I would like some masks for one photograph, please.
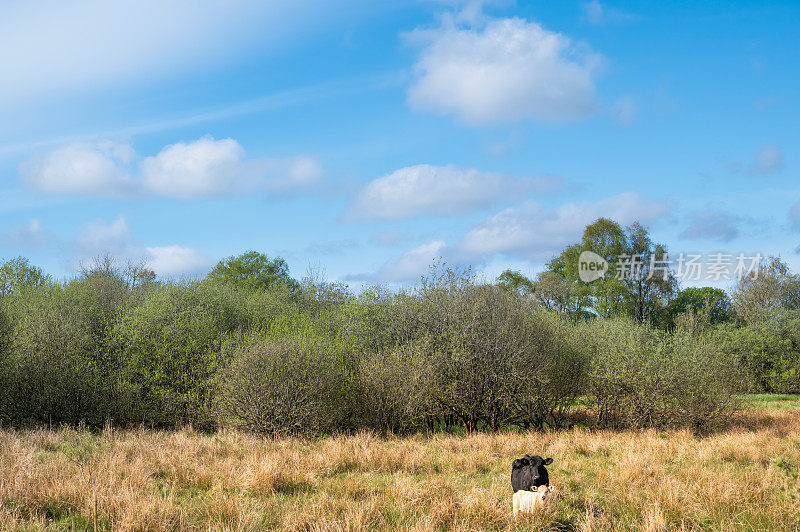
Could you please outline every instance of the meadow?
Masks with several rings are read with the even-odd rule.
[[[800,396],[749,396],[745,408],[726,429],[700,436],[686,429],[597,430],[576,428],[553,431],[512,431],[379,437],[366,432],[317,438],[263,437],[228,429],[218,431],[118,429],[3,430],[0,434],[0,521],[4,530],[182,530],[766,530],[797,530],[800,526]],[[510,462],[528,451],[555,458],[549,472],[555,495],[546,513],[514,523],[511,514]]]

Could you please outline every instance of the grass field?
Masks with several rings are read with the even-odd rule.
[[[74,529],[153,530],[398,530],[796,530],[800,529],[800,400],[795,396],[752,396],[751,409],[744,411],[735,425],[724,432],[698,437],[687,431],[607,431],[567,430],[553,433],[445,435],[382,439],[365,434],[310,440],[291,439],[269,440],[235,432],[207,434],[186,430],[172,432],[107,430],[100,433],[72,430],[0,431],[0,530]],[[554,457],[555,463],[549,468],[556,495],[546,513],[515,524],[511,516],[510,462],[526,452]]]

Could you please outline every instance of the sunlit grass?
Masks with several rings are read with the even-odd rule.
[[[595,431],[580,429],[546,432],[419,436],[383,439],[366,433],[317,439],[267,439],[232,431],[208,434],[192,431],[107,430],[96,434],[77,430],[0,431],[0,530],[87,530],[96,525],[104,530],[400,530],[682,530],[796,530],[800,525],[800,411],[786,410],[746,410],[734,426],[719,433],[699,437],[688,431]],[[511,514],[510,462],[527,451],[555,458],[549,472],[557,495],[546,513],[534,519],[515,523]],[[793,397],[749,399],[780,404],[800,400]]]
[[[761,409],[779,409],[800,410],[800,395],[796,394],[754,394],[743,396],[746,401],[752,408]]]

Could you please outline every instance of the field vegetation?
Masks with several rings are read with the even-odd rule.
[[[88,431],[72,428],[0,431],[0,521],[4,530],[94,530],[172,530],[651,530],[759,530],[763,531],[796,530],[800,524],[800,400],[788,397],[780,401],[792,405],[792,409],[757,410],[748,406],[726,430],[698,437],[689,429],[593,430],[578,427],[557,431],[509,431],[381,437],[366,432],[312,439],[293,437],[267,438],[227,429],[208,434],[190,429],[162,431],[145,429]],[[549,471],[555,494],[546,513],[514,523],[511,510],[510,460],[532,450],[555,459]]]
[[[204,529],[509,529],[510,460],[529,451],[556,457],[552,479],[560,493],[546,517],[522,527],[594,530],[649,528],[786,530],[799,528],[797,486],[800,420],[795,394],[800,392],[800,279],[778,258],[771,258],[758,275],[744,276],[729,294],[714,287],[679,289],[671,270],[645,272],[631,280],[609,274],[589,284],[580,280],[576,262],[581,250],[591,250],[610,261],[633,254],[659,261],[667,252],[637,223],[627,229],[601,218],[533,280],[510,270],[491,283],[478,279],[467,270],[437,266],[417,284],[398,290],[374,285],[359,292],[312,276],[294,280],[283,260],[252,252],[223,260],[203,279],[177,281],[160,279],[144,265],[99,257],[72,279],[56,281],[21,257],[0,264],[0,523],[9,528]]]

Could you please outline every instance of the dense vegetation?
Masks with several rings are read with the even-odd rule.
[[[712,289],[677,291],[669,275],[648,286],[616,284],[609,279],[584,287],[567,270],[571,263],[563,257],[535,281],[507,271],[496,284],[479,284],[467,271],[435,270],[417,286],[395,293],[376,287],[354,295],[345,286],[307,279],[295,282],[283,261],[252,252],[222,261],[205,280],[160,283],[142,264],[120,268],[104,257],[67,282],[55,282],[23,259],[8,261],[0,270],[0,424],[10,426],[116,423],[168,427],[186,424],[205,429],[228,425],[271,434],[318,434],[366,429],[382,433],[409,433],[426,430],[494,430],[509,426],[551,428],[579,422],[611,427],[689,427],[700,430],[723,420],[736,408],[736,395],[745,391],[795,393],[800,391],[800,317],[797,278],[776,258],[759,278],[742,280],[730,300],[724,292]],[[663,253],[637,225],[615,238],[613,222],[603,220],[605,242]]]

